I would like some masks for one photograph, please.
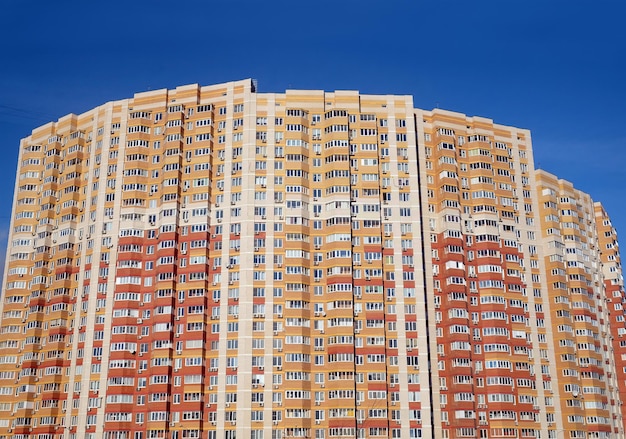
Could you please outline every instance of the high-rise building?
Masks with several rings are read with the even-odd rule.
[[[613,353],[614,342],[611,327],[617,332],[620,325],[624,328],[622,311],[621,323],[609,302],[617,300],[621,309],[623,293],[623,281],[619,288],[621,297],[614,297],[602,267],[606,254],[602,247],[604,238],[600,236],[599,223],[596,211],[602,206],[593,202],[589,195],[575,189],[572,184],[542,171],[536,171],[537,189],[540,205],[540,224],[542,235],[543,268],[548,301],[544,306],[544,324],[552,335],[551,346],[547,359],[554,368],[551,372],[551,389],[555,403],[555,410],[572,425],[578,425],[577,430],[589,432],[588,437],[598,437],[591,434],[599,431],[612,432],[608,427],[612,420],[622,422],[622,407],[615,401],[621,401],[618,379],[621,375],[621,388],[624,389],[624,372],[617,373]],[[617,346],[617,352],[625,350]]]
[[[604,318],[610,332],[609,337],[612,343],[608,346],[603,346],[601,351],[608,351],[603,360],[606,364],[615,368],[615,372],[606,372],[606,379],[616,378],[619,396],[610,395],[612,399],[617,402],[621,415],[619,419],[626,420],[626,408],[623,404],[626,399],[626,331],[624,305],[626,303],[624,289],[624,282],[616,231],[612,225],[609,216],[600,203],[595,203],[594,208],[600,261],[595,260],[596,268],[601,265],[604,278],[604,294],[600,294],[600,299],[605,301],[608,314]]]
[[[568,183],[534,169],[530,131],[442,110],[416,110],[411,96],[289,90],[283,94],[257,93],[252,80],[202,87],[194,85],[142,93],[37,128],[21,142],[0,322],[0,439],[105,439],[462,438],[623,438],[622,396],[626,390],[622,341],[626,329],[622,302],[625,298],[616,234],[604,209]]]

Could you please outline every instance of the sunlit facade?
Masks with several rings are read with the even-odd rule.
[[[550,372],[550,378],[556,412],[561,413],[568,426],[577,425],[575,431],[610,432],[611,419],[620,420],[622,407],[614,401],[620,401],[617,377],[622,376],[622,389],[624,384],[623,369],[616,378],[616,361],[626,349],[616,346],[618,354],[614,356],[612,326],[616,333],[624,331],[623,314],[621,302],[624,295],[622,283],[618,290],[621,297],[613,296],[610,280],[605,277],[602,260],[608,261],[601,222],[596,212],[601,206],[593,201],[589,195],[575,189],[572,183],[560,179],[543,171],[536,171],[537,179],[545,272],[545,282],[548,293],[549,306],[544,314],[544,323],[553,336],[553,347],[548,353],[548,360],[553,367]],[[619,309],[610,303],[617,300]],[[618,318],[617,310],[623,317]]]
[[[622,437],[621,393],[626,389],[618,336],[624,335],[622,275],[615,233],[603,208],[562,180],[534,169],[530,131],[452,112],[416,110],[411,96],[291,90],[282,94],[257,93],[251,80],[202,87],[195,85],[141,93],[38,128],[21,142],[0,322],[0,439],[145,439],[419,438],[501,438]],[[570,243],[571,214],[581,221]]]

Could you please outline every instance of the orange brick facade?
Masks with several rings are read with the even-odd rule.
[[[371,96],[355,92],[289,91],[283,94],[257,93],[251,80],[204,87],[188,86],[138,94],[38,128],[21,143],[0,324],[0,438],[213,439],[486,437],[497,438],[622,437],[621,395],[624,381],[621,353],[623,283],[615,233],[603,208],[565,182],[534,169],[530,132],[447,111],[414,109],[412,96]],[[565,228],[574,214],[581,221],[570,246]]]

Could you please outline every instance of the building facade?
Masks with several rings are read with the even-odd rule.
[[[26,439],[297,438],[622,437],[623,350],[623,284],[616,236],[604,209],[569,184],[534,169],[530,132],[443,110],[416,110],[411,96],[371,96],[349,91],[288,91],[282,94],[257,93],[252,80],[202,87],[195,85],[138,94],[38,128],[21,143],[1,311],[0,336],[0,437]]]
[[[608,287],[610,283],[605,274],[602,262],[608,255],[602,245],[604,238],[600,236],[600,226],[596,212],[599,205],[593,203],[589,195],[575,189],[572,184],[542,171],[537,171],[537,179],[539,192],[544,264],[550,306],[545,321],[553,333],[553,355],[548,360],[556,366],[558,386],[554,387],[556,406],[571,425],[578,424],[578,430],[609,431],[606,427],[614,419],[621,419],[621,406],[613,402],[620,400],[615,364],[612,353],[613,339],[611,328],[619,332],[619,319],[610,302],[616,300]],[[623,295],[623,282],[619,294]],[[623,369],[619,375],[623,377]]]

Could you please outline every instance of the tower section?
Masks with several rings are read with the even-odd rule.
[[[491,120],[444,111],[418,113],[418,125],[423,126],[423,145],[426,196],[425,233],[430,243],[429,265],[432,264],[433,312],[428,314],[436,323],[436,344],[433,350],[433,395],[440,412],[442,437],[534,437],[547,419],[553,419],[555,408],[547,397],[549,391],[548,352],[549,346],[543,322],[546,294],[541,285],[537,225],[537,200],[533,185],[533,166],[530,133],[525,130],[493,124]]]
[[[602,259],[608,259],[600,245],[595,206],[590,196],[574,188],[573,184],[542,171],[536,171],[540,202],[540,219],[549,304],[547,323],[552,329],[555,356],[550,358],[553,381],[554,401],[562,414],[559,422],[563,429],[578,435],[591,432],[597,437],[610,437],[623,431],[622,423],[618,419],[620,409],[616,401],[619,397],[615,375],[615,363],[610,359],[612,346],[610,326],[612,309],[608,293],[612,295],[610,282],[605,281]]]
[[[273,278],[254,286],[272,292],[273,328],[267,339],[272,339],[272,419],[282,429],[272,432],[273,437],[366,437],[422,434],[423,418],[429,419],[427,327],[422,311],[424,304],[421,227],[413,110],[411,97],[358,95],[355,91],[330,93],[292,90],[282,95],[260,95],[257,104],[257,147],[260,153],[255,165],[258,206],[273,227],[255,249],[273,271]],[[271,379],[265,368],[266,382]]]
[[[611,405],[616,404],[620,411],[619,415],[613,414],[617,427],[622,426],[625,415],[623,402],[626,398],[624,386],[626,385],[626,330],[624,311],[624,306],[626,295],[624,288],[623,272],[620,258],[618,236],[609,216],[600,202],[594,203],[595,223],[597,231],[598,245],[604,278],[605,295],[604,299],[606,304],[608,314],[611,346],[608,350],[609,361],[614,362],[615,374],[608,372],[605,379],[610,382],[612,387],[612,392],[619,391],[619,397],[613,393],[609,394]]]

